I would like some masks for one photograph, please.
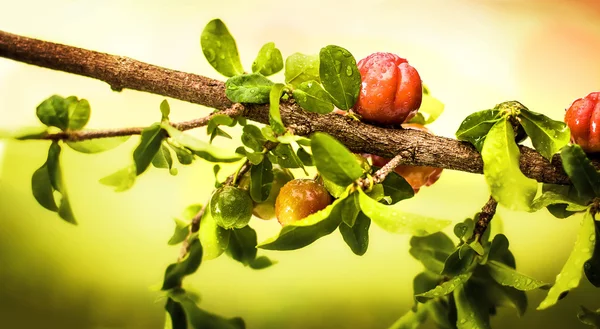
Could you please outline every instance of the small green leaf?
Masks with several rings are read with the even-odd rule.
[[[574,144],[564,147],[561,151],[561,156],[563,167],[577,191],[578,191],[579,197],[583,201],[588,201],[595,197],[600,197],[600,175],[579,145]]]
[[[69,125],[69,114],[66,101],[62,96],[54,95],[43,101],[36,109],[37,116],[42,123],[48,126],[53,126],[61,129],[62,130],[66,130]]]
[[[174,232],[168,242],[168,245],[176,245],[184,241],[187,236],[189,233],[189,227],[190,223],[177,218],[174,218],[175,225],[175,229]]]
[[[535,149],[543,156],[550,161],[553,155],[557,153],[563,147],[569,143],[570,139],[570,131],[565,122],[553,120],[542,114],[531,111],[524,108],[519,111],[518,118],[525,131],[530,138]]]
[[[191,136],[180,131],[166,123],[162,123],[161,126],[168,134],[172,140],[189,149],[196,155],[210,162],[224,162],[228,163],[237,161],[241,159],[240,155],[233,153],[229,150],[214,146]]]
[[[455,276],[464,274],[472,271],[475,258],[475,251],[466,244],[464,244],[459,247],[452,253],[448,257],[445,261],[443,269],[440,274],[451,276]]]
[[[319,55],[306,55],[299,53],[294,53],[287,58],[285,64],[285,82],[295,87],[299,86],[301,83],[312,80],[320,82],[319,73]]]
[[[397,205],[387,206],[380,203],[372,199],[359,189],[359,197],[360,207],[364,214],[372,220],[376,224],[388,232],[400,234],[411,234],[417,236],[425,236],[440,231],[452,223],[450,221],[437,219],[417,214],[406,213],[400,209]]]
[[[269,42],[264,45],[260,50],[255,60],[252,65],[252,72],[261,74],[265,76],[268,76],[276,73],[283,69],[283,59],[280,50],[276,48],[274,42]]]
[[[326,114],[332,112],[334,107],[330,96],[317,81],[312,80],[310,81],[306,81],[300,84],[293,92],[294,98],[297,102],[304,110],[321,114]]]
[[[45,208],[52,211],[56,212],[58,211],[58,207],[54,198],[53,193],[53,189],[48,171],[48,167],[45,162],[40,168],[36,170],[32,176],[32,183],[31,181],[33,195],[39,204]]]
[[[467,240],[471,238],[473,234],[475,223],[473,219],[469,218],[466,218],[463,223],[457,223],[453,229],[454,233],[459,239],[463,240]]]
[[[423,303],[430,299],[441,297],[445,296],[451,293],[456,289],[460,287],[471,277],[472,273],[467,273],[460,275],[456,276],[445,282],[426,292],[416,295],[415,297],[419,302]]]
[[[422,101],[421,105],[418,111],[420,115],[426,114],[427,118],[423,122],[424,125],[433,123],[444,111],[444,104],[436,98],[428,94],[423,94]]]
[[[596,243],[596,241],[594,241],[594,249],[592,258],[591,258],[584,263],[584,272],[589,282],[596,287],[600,287],[600,243]],[[600,236],[600,221],[595,220],[595,235],[594,240],[598,239]]]
[[[168,169],[171,173],[175,172],[173,170],[173,160],[171,155],[170,150],[163,142],[159,150],[155,155],[152,160],[152,165],[157,168]]]
[[[553,191],[546,191],[536,199],[532,203],[530,211],[534,212],[551,205],[563,204],[567,207],[576,211],[582,211],[588,208],[587,206],[579,204],[576,200],[570,200],[568,197]]]
[[[360,212],[356,218],[354,225],[350,226],[343,222],[340,224],[339,229],[345,242],[350,248],[354,254],[361,256],[365,254],[367,250],[369,242],[369,237],[368,233],[371,221],[370,219]],[[344,208],[341,209],[344,211]]]
[[[492,260],[487,263],[487,268],[490,275],[495,281],[504,286],[509,286],[522,291],[527,291],[550,286],[547,283],[534,279],[518,272],[506,265],[496,261]]]
[[[268,239],[257,246],[258,248],[274,250],[293,250],[302,248],[312,243],[318,239],[333,232],[338,227],[341,222],[341,208],[339,206],[348,194],[346,194],[333,202],[332,204],[321,210],[308,216],[303,219],[283,227],[277,236]]]
[[[132,164],[110,175],[100,179],[99,182],[104,185],[111,186],[115,188],[115,192],[121,192],[127,190],[132,187],[136,179],[136,165]]]
[[[254,73],[252,74],[247,74],[237,75],[227,80],[225,84],[226,88],[225,92],[228,99],[233,102],[263,104],[269,103],[269,95],[274,84],[272,81],[258,73]]]
[[[433,234],[421,237],[412,237],[410,241],[411,248],[410,248],[409,253],[423,264],[425,268],[434,273],[438,274],[442,273],[445,261],[454,250],[454,244],[448,236],[441,232],[437,232]]]
[[[264,269],[273,265],[277,263],[277,262],[272,260],[265,256],[260,256],[249,262],[249,266],[253,269],[257,270]]]
[[[210,134],[215,130],[218,126],[223,125],[231,127],[235,126],[236,123],[234,118],[228,116],[223,114],[214,114],[209,121],[207,125],[207,133]]]
[[[162,142],[165,137],[165,133],[159,124],[154,124],[153,125],[143,130],[141,136],[140,142],[134,151],[133,156],[136,167],[136,174],[139,175],[147,169],[155,155],[161,149]]]
[[[473,113],[466,118],[461,124],[456,133],[457,140],[467,141],[474,145],[479,152],[481,152],[484,142],[489,131],[502,117],[503,113],[496,109],[490,109]]]
[[[508,306],[513,308],[516,310],[519,317],[523,316],[527,308],[528,304],[526,293],[524,291],[518,290],[508,286],[503,286],[490,279],[487,279],[480,285],[475,290],[480,292],[483,291],[486,299],[494,306]]]
[[[165,306],[165,310],[167,311],[167,322],[164,329],[187,329],[187,321],[184,309],[182,307],[179,303],[177,303],[170,298],[169,297]]]
[[[253,125],[247,125],[243,127],[243,132],[241,138],[242,143],[249,148],[255,151],[260,152],[263,150],[264,144],[266,140],[263,136],[261,130],[257,127]]]
[[[303,163],[298,157],[289,144],[280,144],[270,152],[275,156],[276,163],[285,168],[302,168],[305,172]]]
[[[581,310],[577,315],[578,319],[583,323],[587,325],[593,326],[595,329],[599,329],[600,327],[600,309],[596,310],[597,311],[592,311],[588,309],[583,306],[580,306]]]
[[[322,176],[336,184],[343,186],[347,186],[362,176],[363,171],[355,156],[341,143],[334,138],[324,133],[317,132],[312,135],[311,140],[312,152],[317,169]]]
[[[428,308],[424,305],[419,305],[416,311],[410,310],[401,317],[387,329],[416,329],[427,320],[428,316]]]
[[[280,83],[276,83],[270,91],[269,100],[270,107],[269,108],[269,122],[271,127],[276,134],[282,134],[285,132],[285,128],[281,118],[280,111],[280,101],[281,95],[286,85]]]
[[[242,74],[244,70],[241,63],[235,40],[228,30],[225,24],[219,19],[214,19],[206,25],[201,35],[201,47],[204,55],[210,64],[221,74],[227,77]]]
[[[490,188],[492,196],[500,204],[512,210],[529,210],[537,191],[537,181],[526,177],[521,171],[519,164],[520,152],[515,142],[513,129],[506,118],[497,122],[489,131],[485,140],[481,153],[484,164],[484,176]]]
[[[303,147],[299,146],[297,153],[298,158],[300,159],[304,166],[314,166],[314,163],[312,155],[307,152]]]
[[[191,325],[193,329],[245,329],[246,327],[244,322],[241,318],[237,317],[226,319],[220,316],[210,313],[199,308],[193,298],[189,294],[184,292],[175,294],[171,293],[169,297],[182,307],[185,313],[187,320]]]
[[[270,126],[266,126],[262,128],[261,127],[261,132],[264,138],[269,141],[274,142],[278,142],[278,141],[277,137]]]
[[[349,227],[353,227],[359,215],[360,211],[360,205],[358,199],[358,193],[354,192],[349,195],[346,199],[342,201],[341,208],[341,213],[342,221]],[[362,213],[361,216],[365,216]],[[340,195],[344,193],[342,192]]]
[[[203,216],[201,219],[198,233],[203,249],[203,260],[210,260],[219,257],[228,247],[231,234],[231,230],[225,229],[217,225],[210,212],[210,207],[207,207]]]
[[[235,229],[231,230],[228,246],[226,252],[231,258],[247,266],[256,258],[257,252],[256,246],[257,244],[257,236],[255,230],[248,226],[246,226],[240,229]]]
[[[115,148],[128,140],[130,136],[119,136],[113,137],[88,140],[76,141],[66,141],[66,143],[69,147],[78,152],[91,154],[103,152]]]
[[[494,260],[502,263],[514,269],[516,265],[514,257],[509,250],[509,242],[505,235],[501,234],[497,234],[494,238],[489,249],[488,260]]]
[[[321,49],[319,56],[320,62],[319,71],[320,79],[326,91],[331,95],[333,102],[339,109],[346,110],[352,108],[358,99],[361,83],[361,76],[356,63],[355,59],[349,51],[341,47],[333,45],[329,45]]]
[[[460,285],[453,293],[456,305],[457,313],[457,329],[490,329],[489,318],[489,306],[486,301],[482,300],[482,296],[472,289],[467,289],[470,287],[466,285]]]
[[[78,100],[78,98],[74,96],[71,96],[65,99],[65,104],[67,108],[68,116],[68,129],[73,130],[77,130],[81,129],[88,123],[91,111],[89,102],[85,99]]]
[[[542,310],[553,306],[560,298],[562,294],[578,286],[582,276],[582,269],[585,262],[593,256],[594,244],[596,240],[594,219],[590,212],[586,212],[581,221],[581,226],[573,250],[557,278],[555,283],[549,291],[547,296],[540,304],[537,309]]]
[[[385,195],[391,198],[393,205],[399,201],[411,198],[414,196],[414,191],[410,184],[401,176],[394,172],[389,173],[382,183],[384,190]]]
[[[195,238],[190,241],[189,252],[186,258],[176,263],[171,264],[166,268],[163,284],[161,290],[168,290],[173,288],[180,287],[183,279],[186,276],[194,273],[201,264],[203,250],[201,245],[199,239]]]
[[[160,105],[160,109],[162,117],[161,121],[167,120],[167,121],[169,120],[170,110],[170,106],[167,100],[166,99],[162,101]]]
[[[263,160],[265,155],[261,152],[250,152],[246,150],[243,146],[241,146],[236,149],[236,153],[244,156],[249,160],[252,165],[256,165],[260,164]]]
[[[424,271],[415,276],[413,280],[413,295],[418,295],[429,291],[435,288],[439,283],[443,281],[443,278],[438,274],[432,273],[429,271]],[[415,297],[415,302],[418,303],[418,302]]]
[[[250,187],[249,191],[253,201],[259,203],[265,201],[268,197],[271,189],[274,176],[273,173],[273,168],[271,162],[267,159],[258,164],[251,167],[250,172],[251,178]]]
[[[178,160],[180,164],[184,165],[188,165],[192,163],[194,159],[194,155],[191,151],[186,148],[173,143],[172,141],[168,140],[167,139],[167,143],[170,148],[174,151]]]

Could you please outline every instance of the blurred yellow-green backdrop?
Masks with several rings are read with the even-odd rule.
[[[296,1],[108,0],[0,0],[0,30],[130,57],[165,67],[220,78],[202,56],[198,38],[204,25],[214,17],[223,19],[236,39],[245,67],[249,67],[262,44],[273,40],[286,57],[293,52],[316,53],[327,44],[343,45],[359,59],[375,51],[390,51],[410,60],[434,95],[446,103],[446,111],[431,128],[437,133],[451,138],[464,116],[507,100],[519,100],[531,109],[560,120],[571,101],[600,89],[600,3],[596,1],[531,0],[349,1],[310,0]],[[172,220],[189,204],[205,201],[213,184],[211,165],[200,161],[189,167],[179,167],[179,175],[172,177],[164,170],[151,169],[140,177],[131,190],[117,194],[97,180],[126,165],[138,138],[133,138],[115,150],[95,156],[64,149],[65,178],[79,226],[71,226],[36,204],[30,190],[30,176],[45,160],[48,142],[0,142],[0,328],[75,328],[88,329],[162,328],[164,317],[157,287],[168,264],[177,258],[179,248],[166,245],[174,226]],[[364,257],[353,256],[337,232],[295,252],[260,252],[280,262],[266,271],[252,271],[225,257],[206,262],[186,283],[201,293],[203,308],[227,316],[243,316],[249,328],[386,328],[412,305],[412,277],[422,269],[408,254],[408,237],[388,234],[373,225],[369,249]],[[34,108],[51,94],[74,95],[88,99],[92,107],[91,128],[149,125],[159,119],[158,106],[163,97],[132,91],[114,92],[103,82],[0,59],[0,129],[39,125]],[[499,209],[494,230],[508,235],[520,271],[552,283],[573,245],[579,218],[556,220],[543,210],[535,214],[517,213]],[[458,222],[477,211],[487,200],[487,188],[482,176],[445,170],[438,184],[421,190],[417,197],[406,202],[407,209],[451,218]],[[585,328],[575,317],[579,303],[594,309],[600,307],[598,294],[586,280],[579,288],[550,310],[534,311],[544,292],[529,292],[530,308],[520,320],[511,309],[503,309],[493,320],[494,328]],[[173,122],[205,115],[209,109],[170,99]],[[278,231],[278,223],[253,221],[261,241]],[[193,133],[205,138],[203,128]]]

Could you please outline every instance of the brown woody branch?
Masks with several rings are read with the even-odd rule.
[[[479,218],[475,225],[473,234],[478,241],[483,235],[496,212],[496,209],[498,204],[496,200],[491,196],[490,196],[489,200],[484,206],[479,214]]]
[[[229,108],[233,105],[225,96],[225,87],[223,82],[198,75],[167,69],[124,57],[39,40],[0,31],[0,56],[25,63],[84,76],[107,82],[113,90],[131,89],[153,93],[223,110]],[[483,164],[480,154],[470,144],[449,138],[435,136],[416,130],[394,129],[378,127],[352,120],[336,114],[322,115],[304,111],[291,100],[282,103],[280,110],[284,124],[294,130],[297,135],[308,135],[317,131],[328,133],[343,143],[352,151],[358,153],[369,153],[390,158],[401,154],[400,165],[411,165],[437,167],[473,173],[483,173]],[[562,168],[560,157],[556,154],[550,163],[533,149],[521,145],[520,168],[525,175],[540,182],[560,184],[568,184],[569,180]],[[268,105],[245,105],[242,116],[254,121],[268,124]],[[592,160],[597,169],[600,165],[599,160]]]

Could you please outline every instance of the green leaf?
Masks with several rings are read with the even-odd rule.
[[[321,114],[326,114],[333,111],[333,104],[330,96],[319,83],[313,80],[302,82],[293,92],[294,98],[297,102],[304,110]]]
[[[38,139],[42,138],[48,134],[48,126],[41,126],[39,127],[27,127],[15,129],[0,129],[0,139],[14,139],[21,140]]]
[[[456,236],[460,239],[462,240],[466,240],[470,239],[473,234],[475,223],[473,219],[469,218],[466,218],[463,223],[457,223],[454,228],[453,231]]]
[[[314,163],[312,155],[307,152],[304,148],[300,146],[297,151],[297,155],[299,159],[300,159],[304,166],[314,166]]]
[[[519,111],[518,118],[525,131],[530,138],[535,149],[543,156],[550,161],[553,155],[557,153],[563,147],[569,143],[570,139],[570,131],[565,122],[553,120],[542,114],[531,111],[524,108]]]
[[[489,304],[482,300],[482,296],[472,289],[468,289],[468,285],[460,285],[454,292],[454,296],[457,312],[457,329],[487,329],[491,328],[489,322]]]
[[[490,109],[473,113],[466,118],[461,124],[456,133],[457,140],[467,141],[474,145],[479,152],[481,152],[484,142],[489,131],[502,117],[503,113],[496,109]]]
[[[84,99],[78,100],[78,98],[74,96],[71,96],[65,99],[65,104],[67,108],[68,116],[68,129],[73,130],[77,130],[81,129],[88,123],[91,111],[89,102]]]
[[[372,199],[359,189],[359,200],[361,211],[376,224],[388,232],[400,234],[411,234],[417,236],[425,236],[439,231],[451,224],[452,221],[436,219],[423,215],[407,213],[401,210],[397,205],[387,206],[380,203]]]
[[[579,199],[578,192],[573,185],[560,185],[543,183],[542,186],[542,198],[546,192],[551,192],[554,194],[559,194],[564,199],[577,204],[582,205],[587,203]],[[566,210],[571,205],[558,203],[556,204],[551,204],[547,206],[547,210],[556,218],[566,218],[576,213],[575,212]],[[547,196],[550,200],[553,198]],[[534,205],[536,202],[534,199]],[[538,201],[542,203],[542,200]],[[559,197],[554,198],[558,199]]]
[[[487,263],[487,268],[490,275],[495,281],[504,286],[509,286],[522,291],[527,291],[550,286],[548,284],[525,275],[518,272],[503,263],[492,260]]]
[[[160,150],[165,134],[163,130],[159,124],[153,124],[153,125],[142,130],[140,142],[134,151],[133,156],[136,167],[136,174],[139,175],[147,169],[155,155]]]
[[[493,239],[487,256],[487,260],[494,260],[502,263],[514,269],[516,265],[514,257],[509,250],[509,242],[505,235],[501,234],[497,234]]]
[[[581,221],[581,226],[573,250],[561,271],[557,276],[555,283],[549,291],[547,296],[540,304],[537,309],[542,310],[553,306],[560,298],[562,294],[578,286],[582,276],[582,269],[585,261],[591,258],[593,254],[594,244],[596,238],[594,220],[590,213],[586,212]]]
[[[127,190],[132,187],[136,179],[136,165],[132,164],[110,175],[100,179],[99,182],[104,185],[111,186],[115,188],[115,192],[121,192]]]
[[[338,227],[341,222],[341,209],[340,205],[347,195],[347,194],[335,200],[332,204],[321,210],[308,216],[303,219],[283,227],[277,236],[268,239],[257,246],[259,248],[273,250],[293,250],[302,248],[312,243],[318,239],[333,232]]]
[[[169,120],[170,110],[170,106],[167,100],[165,99],[161,102],[160,106],[160,110],[162,117],[161,121],[167,120],[167,121]]]
[[[113,149],[120,145],[128,140],[130,136],[118,136],[116,137],[112,137],[96,139],[77,141],[66,141],[66,144],[72,149],[78,152],[85,153],[98,153]]]
[[[600,309],[596,310],[597,311],[592,311],[588,309],[583,306],[580,306],[581,310],[577,315],[578,319],[583,323],[592,326],[597,329],[599,329],[600,327]]]
[[[346,225],[346,222],[342,222],[339,227],[340,232],[343,238],[346,243],[350,248],[354,254],[361,256],[365,254],[367,250],[369,242],[369,237],[368,233],[371,221],[370,219],[360,212],[356,218],[353,226]],[[343,207],[341,211],[344,211]]]
[[[170,328],[168,329],[187,329],[187,321],[184,309],[180,304],[174,301],[170,298],[168,298],[165,308],[167,312],[168,321],[164,329]]]
[[[227,77],[242,74],[244,70],[241,63],[235,40],[228,30],[225,24],[219,19],[214,19],[206,25],[201,35],[201,47],[204,55],[210,64],[221,74]]]
[[[258,73],[254,73],[252,74],[247,74],[237,75],[227,80],[225,84],[226,88],[225,92],[228,99],[233,102],[263,104],[269,103],[269,95],[274,84],[272,81]]]
[[[61,148],[57,141],[53,141],[49,148],[47,160],[43,166],[35,172],[32,178],[32,187],[34,191],[34,195],[39,203],[47,209],[57,212],[60,217],[67,222],[73,224],[77,224],[72,211],[64,183],[62,179],[62,172],[59,159],[61,151]],[[61,198],[57,210],[52,210],[53,206],[48,197],[48,183],[50,184],[50,188],[60,193]],[[42,179],[46,178],[42,169],[44,166],[47,168],[48,182],[42,182]]]
[[[320,64],[318,55],[306,55],[299,53],[294,53],[287,58],[285,64],[285,82],[295,87],[299,86],[301,83],[312,80],[320,82],[319,69]]]
[[[261,130],[257,127],[253,125],[247,125],[243,127],[243,132],[241,138],[242,143],[249,148],[255,151],[260,152],[263,150],[264,144],[266,140],[263,136]]]
[[[255,260],[250,261],[249,266],[253,269],[258,270],[266,268],[271,266],[277,263],[277,262],[272,260],[265,256],[260,256],[254,259]]]
[[[461,275],[456,276],[445,282],[426,292],[416,295],[415,297],[419,302],[423,303],[430,299],[436,298],[440,297],[445,296],[451,293],[456,289],[460,287],[471,277],[472,273],[466,273]]]
[[[302,168],[304,171],[304,166],[302,162],[298,157],[289,144],[280,144],[271,152],[275,157],[276,163],[285,168]],[[308,175],[306,171],[304,172]]]
[[[421,115],[426,114],[427,118],[424,121],[424,125],[433,123],[444,111],[444,104],[436,98],[428,94],[423,94],[422,101],[421,105],[418,111]]]
[[[584,272],[589,282],[596,287],[600,287],[600,243],[596,243],[596,239],[600,236],[600,221],[595,220],[595,225],[594,249],[592,258],[591,258],[584,263]]]
[[[546,191],[536,199],[532,203],[530,211],[534,212],[551,205],[563,204],[567,207],[576,211],[582,211],[588,208],[587,206],[579,204],[577,201],[569,199],[568,197],[553,191]]]
[[[257,236],[255,230],[248,226],[246,226],[240,229],[235,229],[231,230],[228,246],[226,252],[231,258],[247,266],[256,258],[257,252],[256,246],[257,244]]]
[[[500,204],[512,210],[529,210],[537,191],[537,181],[526,177],[521,171],[519,164],[520,152],[515,142],[513,129],[507,119],[504,119],[499,121],[490,129],[483,146],[481,153],[484,164],[484,176],[490,188],[492,196]]]
[[[563,167],[577,191],[580,198],[584,201],[588,201],[595,197],[600,197],[600,175],[579,145],[574,144],[564,147],[561,151],[561,156]]]
[[[225,229],[219,226],[213,218],[210,212],[210,207],[207,207],[203,216],[201,219],[198,233],[203,249],[203,260],[210,260],[219,257],[228,247],[231,234],[231,230]]]
[[[250,152],[246,150],[243,146],[241,146],[236,149],[236,153],[237,153],[244,156],[249,160],[252,165],[256,165],[260,164],[263,160],[265,155],[261,152]]]
[[[333,102],[339,109],[346,110],[352,108],[358,99],[361,83],[361,76],[356,63],[355,59],[349,51],[341,47],[333,45],[329,45],[321,49],[319,56],[320,61],[319,72],[321,81],[326,91],[331,95]]]
[[[280,101],[281,95],[285,87],[284,84],[279,83],[274,85],[270,91],[269,100],[270,105],[269,110],[269,122],[271,127],[276,134],[282,134],[286,131],[283,123],[281,119],[280,110]]]
[[[53,126],[61,129],[62,130],[66,130],[69,125],[69,114],[66,101],[63,97],[56,95],[52,95],[52,96],[43,101],[36,109],[36,113],[39,120],[44,124],[48,126]]]
[[[45,162],[41,167],[34,172],[31,183],[33,195],[36,200],[40,205],[49,210],[56,212],[58,211],[58,207],[54,198],[53,193],[53,189],[48,171],[48,167]]]
[[[182,281],[184,277],[194,273],[201,264],[203,250],[199,239],[195,238],[190,241],[189,252],[186,258],[176,263],[170,264],[167,268],[165,272],[163,284],[161,290],[167,290],[181,286]]]
[[[416,259],[420,261],[425,267],[425,268],[434,273],[438,274],[442,273],[445,261],[454,250],[454,244],[448,236],[441,232],[438,232],[433,234],[421,237],[412,237],[410,241],[411,248],[410,248],[409,253]]]
[[[341,212],[342,222],[346,224],[349,227],[353,227],[359,215],[360,211],[360,207],[358,199],[358,193],[352,193],[346,198],[342,201],[340,206],[341,208]],[[341,195],[345,192],[343,191],[340,195]],[[363,216],[365,214],[360,214]]]
[[[324,133],[317,132],[312,135],[311,142],[313,156],[318,172],[325,178],[336,184],[343,186],[347,186],[353,183],[354,181],[362,176],[363,171],[355,156],[341,143],[334,138]]]
[[[455,251],[448,256],[444,263],[443,269],[441,272],[442,275],[452,276],[456,276],[471,272],[472,271],[475,258],[475,251],[467,245],[464,244],[459,247],[457,247]]]
[[[174,232],[168,242],[168,245],[176,245],[184,241],[187,236],[189,233],[189,229],[190,223],[177,218],[174,218],[175,226],[176,224]]]
[[[267,76],[277,73],[283,69],[283,59],[280,50],[276,48],[274,42],[269,42],[264,45],[260,50],[255,60],[252,65],[252,72],[261,74]]]
[[[382,183],[384,190],[385,195],[391,198],[393,205],[399,201],[411,198],[414,196],[414,191],[410,184],[401,176],[394,172],[389,173]]]
[[[410,310],[401,317],[393,324],[387,329],[416,329],[427,320],[428,314],[428,308],[424,305],[419,305],[416,311]]]
[[[189,294],[184,292],[175,294],[171,293],[169,297],[179,304],[180,304],[184,311],[187,319],[193,329],[245,329],[245,323],[241,318],[237,317],[226,319],[220,316],[210,313],[199,308],[193,298]]]
[[[188,165],[192,163],[194,159],[194,156],[192,152],[186,148],[175,144],[171,141],[167,139],[167,143],[170,148],[174,151],[178,160],[180,164],[184,165]]]
[[[250,170],[251,179],[249,192],[254,202],[260,203],[264,201],[268,198],[272,185],[274,176],[273,173],[273,168],[271,163],[267,158],[265,160],[256,165],[253,165]]]
[[[176,172],[176,168],[173,168],[173,162],[171,154],[169,148],[163,142],[158,152],[155,155],[152,160],[152,165],[157,168],[168,169],[173,176]]]
[[[528,304],[526,293],[524,291],[518,290],[508,286],[503,286],[492,280],[486,279],[482,284],[477,287],[476,291],[484,292],[485,297],[493,306],[508,306],[513,308],[516,310],[519,317],[523,316],[527,308]]]
[[[162,123],[161,126],[168,134],[173,141],[189,149],[196,155],[210,162],[224,162],[228,163],[237,161],[241,159],[240,155],[231,152],[230,150],[214,146],[191,136],[180,131],[166,123]]]
[[[435,288],[439,283],[443,281],[443,278],[438,274],[432,273],[428,271],[424,271],[415,276],[413,280],[413,295],[418,295],[429,291]],[[415,301],[418,305],[418,302],[415,297]]]

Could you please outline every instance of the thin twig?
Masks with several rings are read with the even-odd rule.
[[[49,134],[41,137],[39,139],[48,140],[59,140],[78,141],[103,138],[134,135],[139,135],[147,127],[130,127],[128,128],[105,129],[99,130],[91,130],[67,131]],[[231,117],[236,117],[241,115],[244,110],[244,105],[237,103],[224,110],[214,112],[207,116],[200,118],[177,123],[171,123],[172,126],[181,131],[189,130],[207,125],[210,120],[217,115],[225,115]]]
[[[361,179],[357,184],[363,188],[368,188],[371,184],[373,185],[377,184],[382,183],[389,174],[394,171],[394,169],[400,165],[402,161],[405,157],[402,153],[394,157],[387,163],[376,172],[370,179],[368,178]]]
[[[491,195],[487,203],[483,207],[479,214],[479,218],[475,225],[474,231],[473,233],[477,240],[479,241],[488,227],[492,219],[495,214],[498,203]]]

